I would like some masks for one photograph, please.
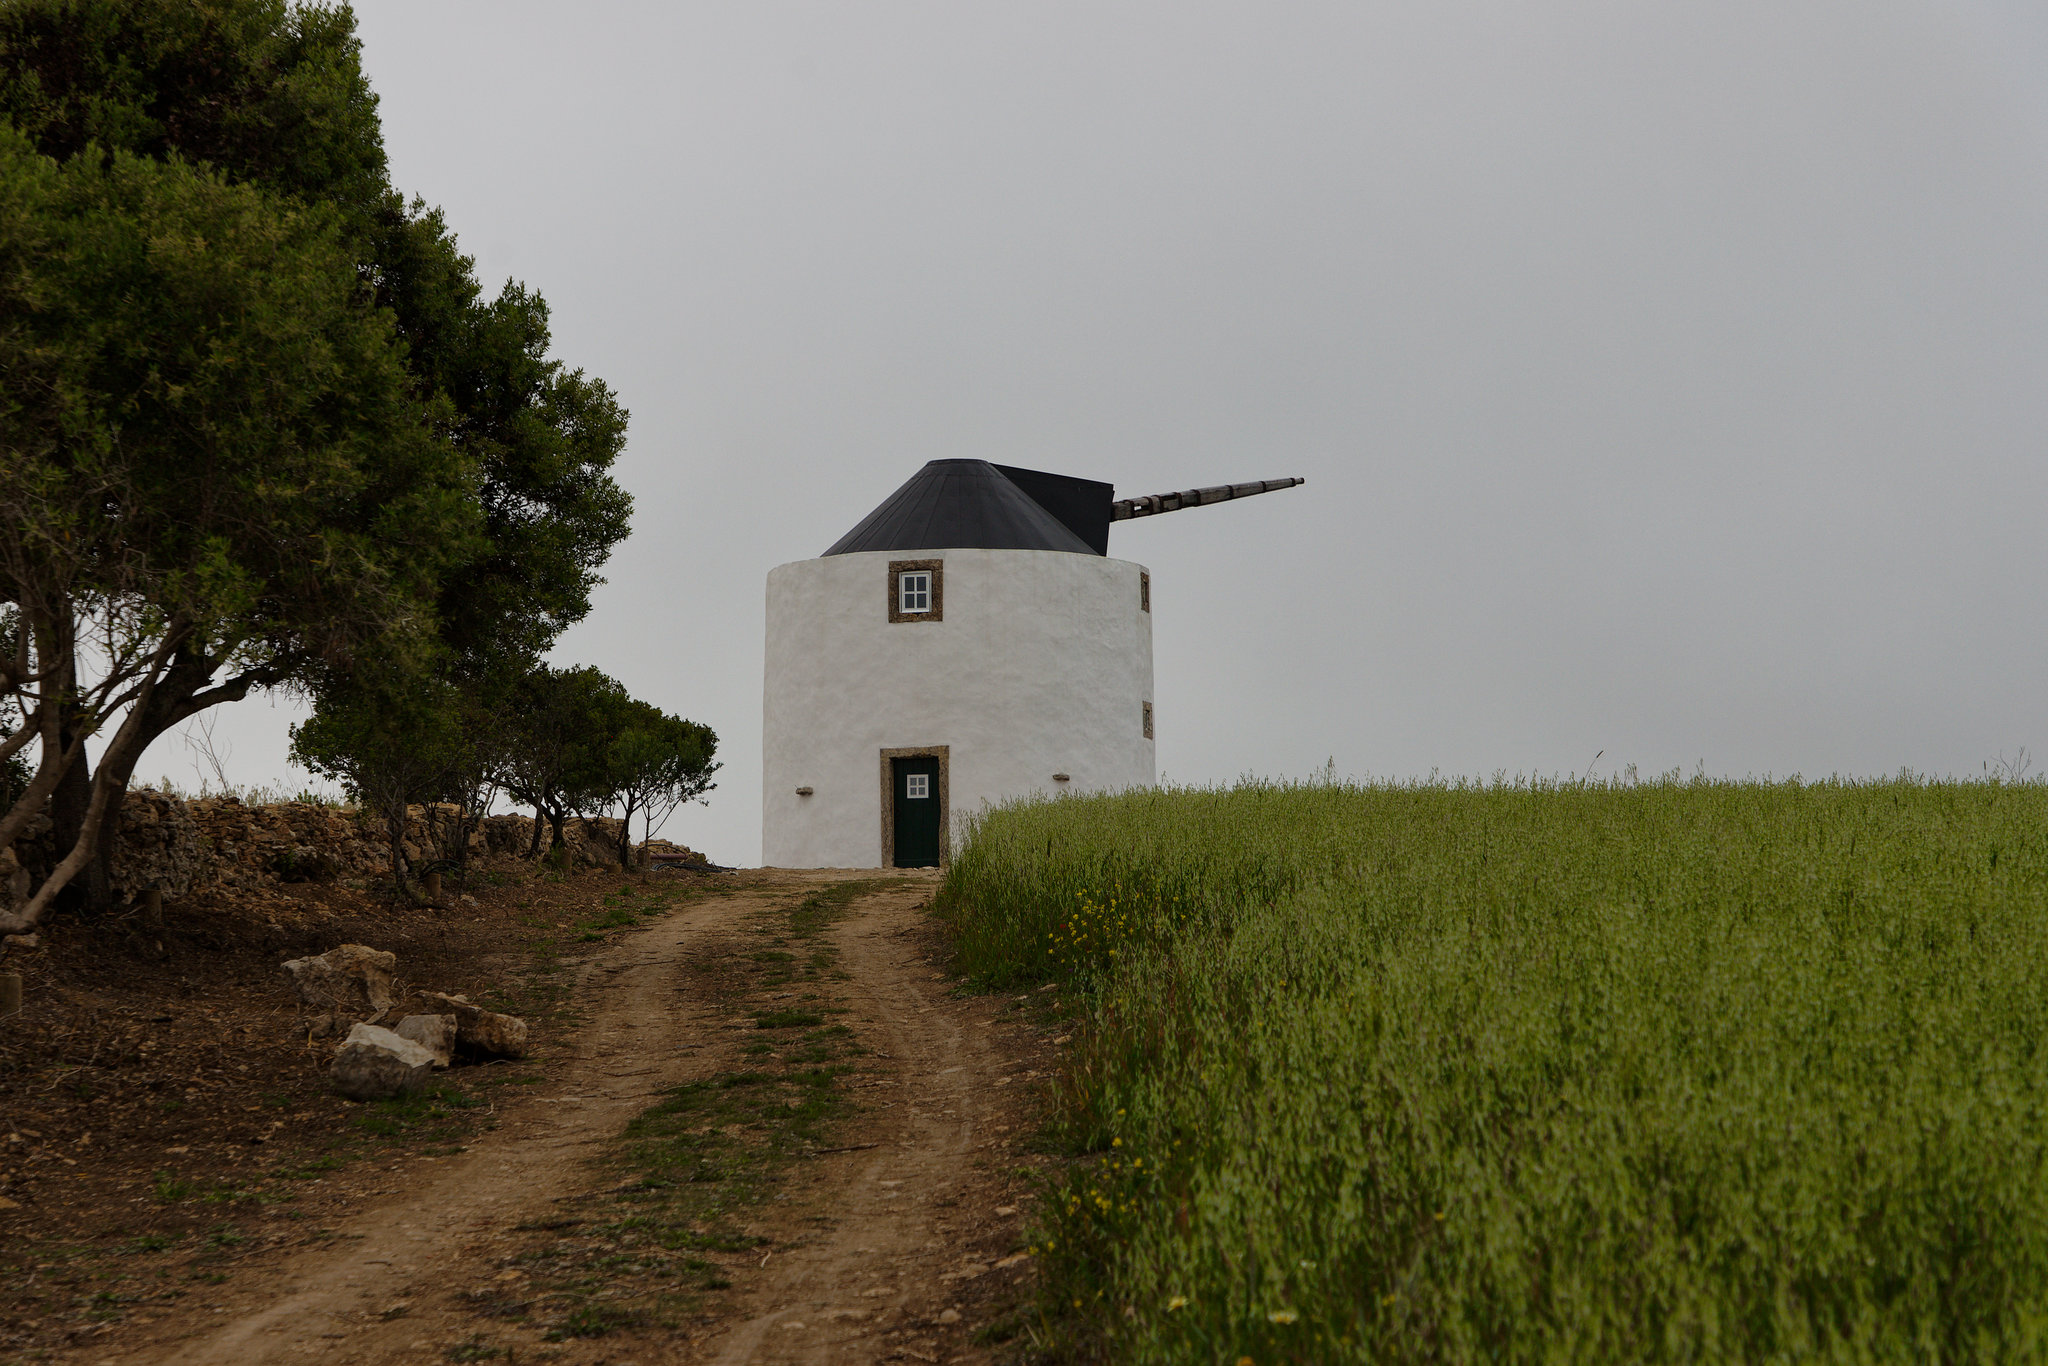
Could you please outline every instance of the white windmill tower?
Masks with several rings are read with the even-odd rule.
[[[1106,483],[961,459],[930,462],[820,557],[777,566],[768,576],[764,713],[763,862],[784,867],[933,866],[950,852],[954,812],[1034,792],[1116,790],[1155,782],[1150,575],[1141,565],[1106,557],[1110,523],[1290,487],[1301,479],[1265,481],[1119,501]]]

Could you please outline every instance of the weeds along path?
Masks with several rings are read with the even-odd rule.
[[[600,1363],[984,1360],[983,1344],[1013,1335],[1023,1265],[1018,1218],[1025,1181],[1002,1153],[1022,1132],[1028,1040],[996,1025],[1045,1027],[1036,1003],[956,999],[937,966],[927,878],[847,885],[846,874],[764,874],[723,896],[689,903],[597,952],[579,967],[573,1005],[584,1020],[542,1084],[516,1100],[499,1087],[498,1124],[457,1157],[397,1162],[379,1202],[331,1228],[329,1237],[251,1266],[140,1332],[64,1354],[67,1359],[129,1364],[524,1362]]]

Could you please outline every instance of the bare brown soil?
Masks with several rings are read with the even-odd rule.
[[[957,995],[928,905],[930,878],[771,872],[689,878],[592,873],[551,881],[519,870],[443,914],[401,915],[341,889],[289,889],[297,905],[191,908],[164,927],[104,926],[60,935],[29,978],[35,1017],[0,1026],[0,1136],[12,1208],[0,1211],[0,1360],[183,1363],[1009,1361],[1029,1339],[1027,1225],[1038,1157],[1027,1149],[1057,1021],[1050,993],[994,998]],[[393,948],[409,980],[490,998],[538,1023],[533,1060],[451,1071],[442,1098],[396,1106],[354,1107],[323,1092],[325,1048],[291,1038],[295,1011],[276,963],[344,941]]]

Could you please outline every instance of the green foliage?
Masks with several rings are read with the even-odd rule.
[[[551,358],[548,306],[539,294],[513,281],[487,301],[438,212],[400,204],[394,195],[379,212],[374,243],[380,302],[394,310],[413,371],[423,389],[444,398],[452,419],[444,435],[478,464],[482,549],[445,578],[437,607],[441,634],[463,679],[507,679],[531,666],[568,626],[588,615],[599,568],[630,529],[631,498],[607,473],[625,446],[627,414],[604,384]]]
[[[823,1024],[823,1016],[814,1011],[795,1009],[779,1009],[762,1013],[755,1018],[755,1028],[762,1029],[809,1028]]]
[[[631,818],[637,813],[664,816],[683,801],[699,797],[711,787],[716,736],[709,727],[675,717],[630,696],[622,685],[595,668],[541,666],[522,677],[508,704],[504,787],[515,800],[535,808],[553,825],[557,844],[566,818],[618,809],[622,816],[619,851],[622,866],[629,861]]]
[[[442,799],[453,775],[473,760],[480,730],[465,693],[433,674],[400,675],[387,679],[353,678],[348,684],[329,687],[311,717],[291,728],[291,760],[312,773],[339,781],[350,799],[381,818],[395,887],[404,893],[410,865],[405,849],[410,806]]]
[[[628,698],[617,704],[603,720],[603,733],[611,737],[601,756],[601,805],[620,810],[621,824],[619,848],[622,867],[629,861],[631,823],[635,813],[644,813],[649,836],[683,802],[700,798],[714,786],[710,777],[721,766],[712,761],[717,736],[709,727],[667,714],[651,704]]]
[[[465,501],[475,476],[466,459],[431,434],[407,381],[389,317],[360,305],[353,266],[326,214],[299,210],[190,166],[118,156],[56,164],[0,126],[0,364],[11,377],[0,407],[0,478],[10,490],[3,531],[13,541],[6,574],[30,630],[47,634],[50,596],[67,594],[122,617],[118,641],[160,638],[247,661],[329,657],[371,637],[403,632],[440,571],[467,549],[473,517]]]
[[[383,811],[394,804],[432,800],[437,779],[457,762],[466,738],[458,698],[451,689],[434,681],[403,680],[415,686],[330,694],[316,714],[292,728],[292,760],[312,773],[339,781],[350,800]]]
[[[1013,806],[981,821],[952,865],[942,896],[965,966],[989,981],[1059,975],[1079,1008],[1054,1127],[1082,1158],[1054,1191],[1040,1235],[1047,1309],[1114,1359],[1131,1361],[1828,1360],[2026,1360],[2048,1352],[2048,992],[2048,787],[1899,781],[1873,783],[1346,787],[1328,785],[1137,793]]]
[[[119,152],[53,161],[0,123],[0,475],[0,596],[16,609],[11,632],[33,647],[0,664],[0,685],[42,737],[38,778],[0,816],[0,846],[12,842],[46,801],[63,858],[21,907],[0,914],[10,930],[34,924],[71,879],[88,870],[87,893],[110,895],[111,837],[100,838],[141,755],[154,736],[205,707],[346,659],[369,644],[402,657],[427,637],[439,575],[468,551],[475,522],[471,463],[435,433],[408,379],[390,318],[366,302],[332,215],[174,159],[162,163]],[[84,740],[107,729],[96,773],[86,770]]]
[[[468,1124],[461,1113],[483,1107],[485,1102],[451,1085],[442,1084],[396,1099],[369,1103],[355,1118],[354,1127],[361,1133],[379,1138],[438,1141],[467,1134]]]
[[[196,1183],[181,1178],[169,1171],[159,1171],[155,1175],[152,1185],[152,1195],[161,1204],[175,1204],[190,1198],[197,1192]]]
[[[637,1311],[600,1304],[582,1304],[571,1310],[561,1323],[544,1334],[545,1341],[601,1337],[616,1330],[638,1326],[645,1316]]]
[[[626,414],[603,383],[549,359],[548,307],[538,293],[512,282],[488,301],[440,214],[389,186],[374,95],[363,75],[353,16],[346,8],[286,5],[282,0],[221,0],[203,7],[168,0],[14,0],[0,10],[0,121],[12,121],[45,155],[65,161],[91,149],[208,165],[227,178],[330,208],[362,282],[394,321],[419,400],[438,404],[437,432],[474,463],[481,546],[440,582],[440,632],[472,675],[535,658],[569,624],[586,615],[598,568],[629,529],[631,499],[607,473],[624,446]]]
[[[363,213],[382,195],[385,164],[374,97],[362,75],[352,16],[345,8],[289,7],[281,0],[242,0],[196,5],[174,0],[12,0],[0,10],[0,117],[28,135],[45,154],[64,160],[92,148],[120,150],[161,162],[174,157],[210,164],[234,180],[261,183],[309,201],[327,200]]]
[[[269,0],[12,0],[0,9],[0,484],[8,487],[0,588],[29,611],[39,655],[76,649],[46,623],[99,610],[115,668],[98,689],[54,684],[64,737],[90,733],[136,694],[126,670],[156,671],[123,739],[106,750],[103,787],[123,788],[143,748],[194,712],[268,686],[302,685],[325,707],[360,712],[419,681],[484,706],[588,609],[599,568],[628,529],[632,501],[608,474],[625,441],[626,414],[603,383],[552,360],[545,300],[517,282],[486,298],[440,214],[392,189],[350,10]],[[70,749],[52,812],[63,844],[90,849],[86,760]],[[469,763],[438,792],[480,811],[482,764]],[[106,840],[85,895],[108,893]],[[120,809],[99,798],[101,824]]]
[[[17,752],[0,761],[0,811],[8,808],[27,790],[32,774],[26,760]]]
[[[515,800],[532,807],[555,826],[555,843],[560,844],[561,823],[572,815],[599,809],[606,793],[605,751],[614,737],[613,718],[632,701],[623,686],[593,667],[561,668],[543,665],[520,678],[510,704],[505,789]]]

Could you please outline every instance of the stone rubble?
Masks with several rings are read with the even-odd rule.
[[[457,1019],[454,1015],[440,1014],[414,1014],[403,1017],[393,1028],[393,1033],[418,1044],[429,1052],[435,1069],[445,1069],[451,1065],[458,1032]]]
[[[368,1017],[371,1023],[381,1020],[394,1004],[398,994],[394,977],[397,961],[394,954],[355,944],[344,944],[321,955],[285,961],[282,965],[304,1004],[320,1012],[356,1018]]]
[[[495,1057],[517,1058],[524,1055],[527,1032],[526,1023],[517,1017],[490,1011],[474,1004],[461,995],[452,996],[434,992],[420,992],[422,998],[444,1008],[457,1018],[457,1041],[464,1051]]]
[[[433,1070],[433,1055],[419,1044],[379,1026],[359,1022],[335,1054],[329,1073],[335,1090],[344,1097],[359,1101],[394,1099],[417,1091],[427,1084]]]
[[[281,964],[304,1004],[317,1012],[302,1023],[308,1043],[347,1034],[334,1056],[331,1073],[335,1090],[352,1099],[385,1099],[424,1084],[413,1072],[422,1059],[428,1071],[452,1067],[458,1052],[472,1057],[511,1058],[524,1056],[528,1029],[524,1020],[478,1006],[465,996],[426,991],[415,993],[430,1009],[404,1015],[391,1027],[381,1025],[408,993],[396,979],[397,955],[360,944],[345,944],[320,955],[290,960]]]

